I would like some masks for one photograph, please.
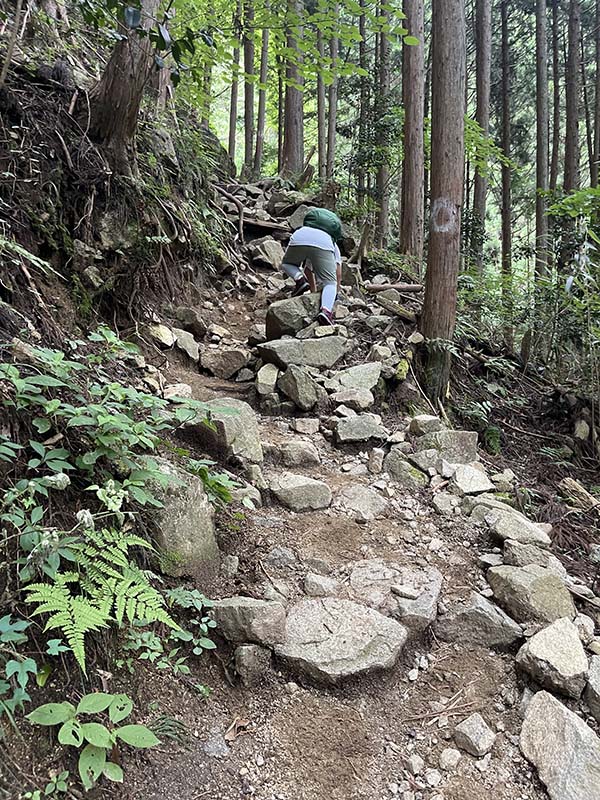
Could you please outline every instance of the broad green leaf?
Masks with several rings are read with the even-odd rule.
[[[25,688],[29,679],[29,673],[36,674],[37,672],[37,664],[32,658],[27,658],[22,661],[11,660],[6,663],[5,672],[7,678],[9,678],[13,675],[16,675],[18,684],[23,688]]]
[[[61,744],[79,747],[83,742],[82,726],[80,724],[77,719],[69,719],[61,727],[58,734],[58,739]]]
[[[112,762],[107,762],[104,768],[103,775],[108,779],[114,782],[123,783],[123,771],[121,767],[117,764]]]
[[[104,725],[94,722],[81,724],[81,730],[86,741],[98,747],[109,748],[113,746],[113,740],[109,731]]]
[[[90,713],[98,713],[106,710],[113,701],[115,695],[99,692],[85,695],[80,701],[77,707],[77,714]]]
[[[133,704],[130,698],[125,694],[121,694],[115,696],[108,710],[110,721],[115,724],[120,722],[128,716],[133,709]]]
[[[160,743],[159,739],[146,726],[139,724],[132,724],[118,728],[115,732],[118,738],[130,745],[139,748],[145,748],[154,746]]]
[[[45,726],[49,726],[59,724],[65,722],[73,716],[72,706],[63,703],[49,703],[39,707],[25,717],[32,723]]]
[[[41,417],[33,418],[33,424],[37,430],[41,434],[46,433],[51,427],[50,421],[46,418]]]
[[[43,688],[52,672],[52,667],[49,663],[45,663],[38,671],[36,675],[36,681],[37,685]]]
[[[93,786],[104,770],[106,763],[106,750],[88,743],[81,752],[78,764],[79,774],[85,789],[88,790]]]

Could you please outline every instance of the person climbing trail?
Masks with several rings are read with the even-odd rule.
[[[334,308],[341,280],[341,256],[337,243],[342,235],[342,222],[336,214],[326,209],[316,208],[309,210],[305,216],[303,226],[293,233],[283,259],[282,270],[296,282],[291,296],[299,296],[311,290],[315,291],[318,285],[321,289],[320,310],[316,320],[323,325],[335,325]],[[310,262],[310,272],[308,278],[303,267],[306,261]]]

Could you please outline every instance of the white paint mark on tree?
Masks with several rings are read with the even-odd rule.
[[[459,222],[458,207],[449,198],[438,198],[433,202],[431,214],[431,226],[433,231],[437,233],[452,233],[458,229]]]

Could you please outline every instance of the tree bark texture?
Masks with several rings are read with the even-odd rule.
[[[428,264],[422,322],[422,331],[428,343],[425,367],[425,385],[430,398],[435,404],[445,397],[450,375],[451,355],[446,343],[453,338],[456,320],[457,284],[460,259],[461,210],[464,186],[464,104],[466,72],[465,10],[463,0],[433,0],[432,108],[431,179],[431,202]]]
[[[230,101],[228,151],[231,160],[235,163],[236,149],[236,138],[238,114],[239,80],[240,46],[242,7],[242,0],[237,0],[237,6],[233,18],[233,22],[236,38],[236,43],[233,50],[233,77],[231,87]]]
[[[321,180],[326,179],[327,161],[327,127],[326,104],[326,92],[324,80],[322,74],[322,68],[324,64],[324,43],[322,31],[317,28],[317,45],[320,61],[320,67],[317,77],[317,133],[318,145],[317,149],[318,153],[318,175]]]
[[[537,120],[536,137],[537,144],[536,149],[536,272],[538,276],[546,274],[548,266],[548,250],[549,246],[548,233],[547,203],[549,150],[548,61],[547,32],[547,7],[546,0],[536,0],[536,116]]]
[[[254,101],[254,84],[251,80],[254,76],[255,47],[254,42],[254,11],[253,0],[244,0],[243,8],[244,12],[244,25],[243,48],[245,77],[244,82],[244,174],[247,176],[251,175],[253,167],[255,124]]]
[[[152,45],[148,37],[140,37],[137,31],[122,27],[121,33],[126,37],[115,45],[100,81],[90,90],[90,135],[103,145],[113,169],[120,174],[131,175],[133,159],[127,153],[136,133],[140,106],[144,90],[150,75],[152,63]],[[142,0],[142,28],[147,31],[152,27],[160,4],[159,0]]]
[[[334,74],[332,82],[329,87],[328,100],[327,156],[326,173],[327,180],[332,180],[334,174],[335,160],[337,119],[338,91],[338,75],[337,77],[339,40],[335,32],[331,38],[329,44],[331,64],[331,68]],[[339,13],[339,4],[335,2],[333,8],[333,12],[336,26]]]
[[[261,172],[264,152],[264,144],[266,121],[267,93],[268,67],[269,45],[269,27],[264,27],[262,33],[261,57],[260,66],[260,82],[258,104],[257,124],[256,135],[256,146],[253,172],[255,177],[259,177]]]
[[[552,132],[552,146],[549,187],[552,192],[556,191],[558,180],[561,128],[561,104],[560,81],[560,31],[559,22],[560,0],[552,0],[552,65],[553,87],[553,109]]]
[[[512,321],[512,171],[510,166],[503,163],[501,168],[502,188],[501,217],[501,241],[502,305],[505,318],[505,329],[509,342],[512,338],[511,328]],[[501,0],[501,146],[506,158],[510,158],[511,152],[511,59],[509,29],[509,0]]]
[[[377,172],[377,200],[379,207],[376,228],[376,240],[378,247],[383,248],[387,247],[389,234],[389,214],[390,174],[388,148],[387,144],[385,126],[380,124],[378,128],[377,145],[380,151],[380,162]],[[382,31],[379,35],[379,60],[377,98],[378,117],[380,122],[387,111],[390,86],[390,48],[388,34]],[[381,7],[381,14],[389,23],[390,12]]]
[[[594,155],[590,169],[592,187],[597,187],[599,182],[600,158],[600,0],[596,0],[595,7],[595,82],[594,105]]]
[[[579,43],[581,32],[581,11],[580,0],[570,0],[569,11],[568,38],[568,52],[565,78],[566,82],[566,122],[564,168],[564,180],[563,187],[566,194],[579,187],[579,137],[578,130],[579,124],[580,58]]]
[[[363,207],[366,194],[366,181],[365,170],[363,161],[367,137],[369,93],[369,84],[367,75],[360,75],[360,97],[358,143],[358,163],[356,171],[357,183],[357,204]],[[365,14],[366,0],[360,0],[361,14],[359,21],[359,33],[361,38],[359,44],[359,65],[366,73],[367,69],[366,34],[366,18]]]
[[[297,48],[297,41],[302,35],[302,15],[303,5],[302,0],[288,0],[288,6],[289,14],[287,36],[287,47],[289,51],[298,53],[294,59],[289,57],[286,63],[286,79],[283,146],[282,151],[282,165],[281,174],[285,177],[297,176],[301,174],[304,164],[304,125],[303,102],[303,81],[298,65],[299,54]]]
[[[492,37],[492,0],[476,0],[476,120],[480,126],[485,137],[489,137],[490,129],[490,109],[491,61]],[[473,216],[477,228],[476,232],[477,236],[473,251],[476,263],[480,270],[483,268],[483,247],[485,235],[486,209],[487,202],[488,180],[487,175],[481,173],[477,169],[474,181]]]
[[[404,158],[402,175],[401,196],[400,250],[415,262],[419,276],[422,270],[424,227],[424,84],[425,80],[424,67],[424,15],[423,0],[404,0],[403,9],[406,19],[404,23],[410,34],[419,39],[419,45],[404,46],[402,72],[403,102],[405,114],[403,137],[403,146]]]

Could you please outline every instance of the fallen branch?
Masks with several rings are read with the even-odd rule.
[[[424,287],[420,284],[399,283],[389,284],[380,284],[364,283],[364,289],[368,292],[373,293],[377,293],[392,289],[400,292],[413,293],[417,293],[423,291]]]
[[[244,207],[241,201],[236,197],[228,192],[217,184],[215,187],[218,193],[222,195],[227,200],[235,205],[239,212],[238,227],[238,234],[240,239],[240,243],[244,245],[244,235],[243,231],[244,227]]]
[[[405,308],[398,303],[376,295],[374,298],[375,302],[385,310],[399,317],[403,320],[409,323],[416,323],[417,319],[415,313]]]

